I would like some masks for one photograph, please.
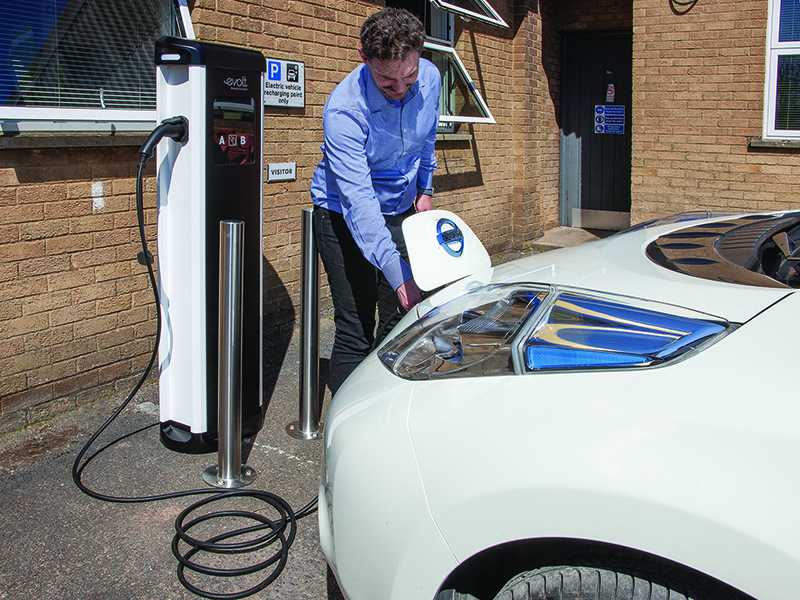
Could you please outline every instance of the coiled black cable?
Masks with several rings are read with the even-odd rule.
[[[268,492],[252,490],[237,490],[219,494],[196,503],[184,510],[175,521],[176,532],[172,544],[172,551],[178,562],[178,578],[185,587],[197,595],[219,600],[237,599],[246,597],[265,589],[278,577],[285,566],[288,558],[288,550],[295,538],[297,517],[288,504],[281,498]],[[186,579],[185,568],[209,577],[239,577],[261,572],[272,567],[268,575],[254,586],[237,592],[227,593],[214,593],[192,584]],[[245,567],[224,569],[202,565],[190,559],[202,552],[216,554],[241,554],[260,551],[272,547],[275,543],[279,544],[276,550],[263,561]],[[274,520],[252,511],[228,510],[204,514],[186,522],[186,518],[193,512],[210,503],[234,497],[247,497],[259,500],[275,509],[279,518]],[[254,521],[261,524],[237,529],[203,540],[188,535],[190,529],[208,520],[221,518],[236,518]],[[184,554],[180,549],[180,541],[190,547]],[[244,537],[267,530],[265,534],[252,538]]]
[[[297,521],[313,513],[317,505],[316,497],[296,513],[285,500],[270,492],[254,490],[219,491],[205,488],[138,497],[122,497],[103,494],[91,489],[82,482],[82,475],[87,466],[108,447],[156,425],[150,425],[120,437],[87,456],[89,450],[100,436],[125,409],[145,383],[157,359],[162,326],[162,318],[156,278],[144,228],[143,175],[146,164],[160,140],[167,137],[184,144],[188,138],[188,121],[182,116],[163,121],[150,135],[141,148],[136,181],[136,209],[140,242],[156,309],[156,331],[154,347],[145,370],[124,401],[88,440],[77,454],[72,467],[72,479],[81,492],[98,500],[115,503],[143,503],[196,495],[213,495],[189,506],[176,518],[172,552],[178,561],[177,576],[182,585],[198,596],[214,599],[231,600],[247,597],[264,589],[278,577],[287,563],[289,549],[295,537]],[[211,577],[232,577],[257,573],[274,565],[272,571],[258,585],[233,593],[219,593],[206,590],[189,582],[185,574],[186,569]],[[237,569],[217,569],[201,565],[191,559],[199,553],[234,554],[256,552],[269,548],[276,543],[280,544],[274,554],[257,564]],[[207,505],[225,499],[252,498],[260,501],[279,515],[275,520],[253,511],[233,510],[210,512],[185,522],[188,515]],[[254,521],[259,525],[236,529],[203,541],[188,535],[187,531],[201,523],[214,519],[233,517]],[[267,532],[256,538],[231,543],[227,541],[263,531]],[[181,542],[189,546],[189,551],[181,552]]]

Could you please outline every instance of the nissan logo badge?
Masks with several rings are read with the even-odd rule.
[[[445,218],[441,218],[437,223],[437,242],[449,255],[457,258],[462,255],[464,248],[464,237],[461,231],[458,227],[452,220]]]

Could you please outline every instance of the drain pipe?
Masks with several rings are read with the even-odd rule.
[[[299,420],[287,425],[286,430],[291,437],[309,440],[321,438],[320,421],[319,376],[319,261],[313,231],[313,209],[303,208],[302,213],[301,246],[301,319],[300,327],[301,345],[300,355]]]
[[[218,368],[218,465],[207,468],[203,474],[204,481],[213,486],[223,488],[238,488],[249,484],[256,478],[255,469],[242,464],[242,368],[241,364],[242,342],[243,256],[244,221],[220,221],[219,278]]]

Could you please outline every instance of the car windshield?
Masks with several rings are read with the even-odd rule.
[[[800,288],[800,211],[769,215],[740,215],[736,218],[701,223],[660,236],[647,247],[647,255],[653,262],[675,271],[706,279],[753,286]]]
[[[633,231],[647,229],[658,226],[687,222],[704,219],[728,217],[740,216],[742,213],[738,212],[724,211],[707,211],[689,211],[676,214],[666,217],[657,218],[634,225],[622,231],[615,233],[612,237],[629,233]]]

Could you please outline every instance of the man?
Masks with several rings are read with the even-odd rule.
[[[432,209],[432,177],[436,164],[434,145],[438,120],[441,79],[435,65],[419,57],[426,37],[422,22],[405,10],[389,7],[369,17],[361,27],[361,64],[334,89],[326,102],[323,114],[324,139],[323,158],[316,168],[310,188],[314,206],[315,239],[328,277],[334,307],[335,335],[330,368],[330,386],[333,393],[370,351],[375,340],[375,308],[377,303],[379,317],[378,332],[386,332],[402,315],[422,299],[409,268],[401,228],[402,221],[413,212]]]

